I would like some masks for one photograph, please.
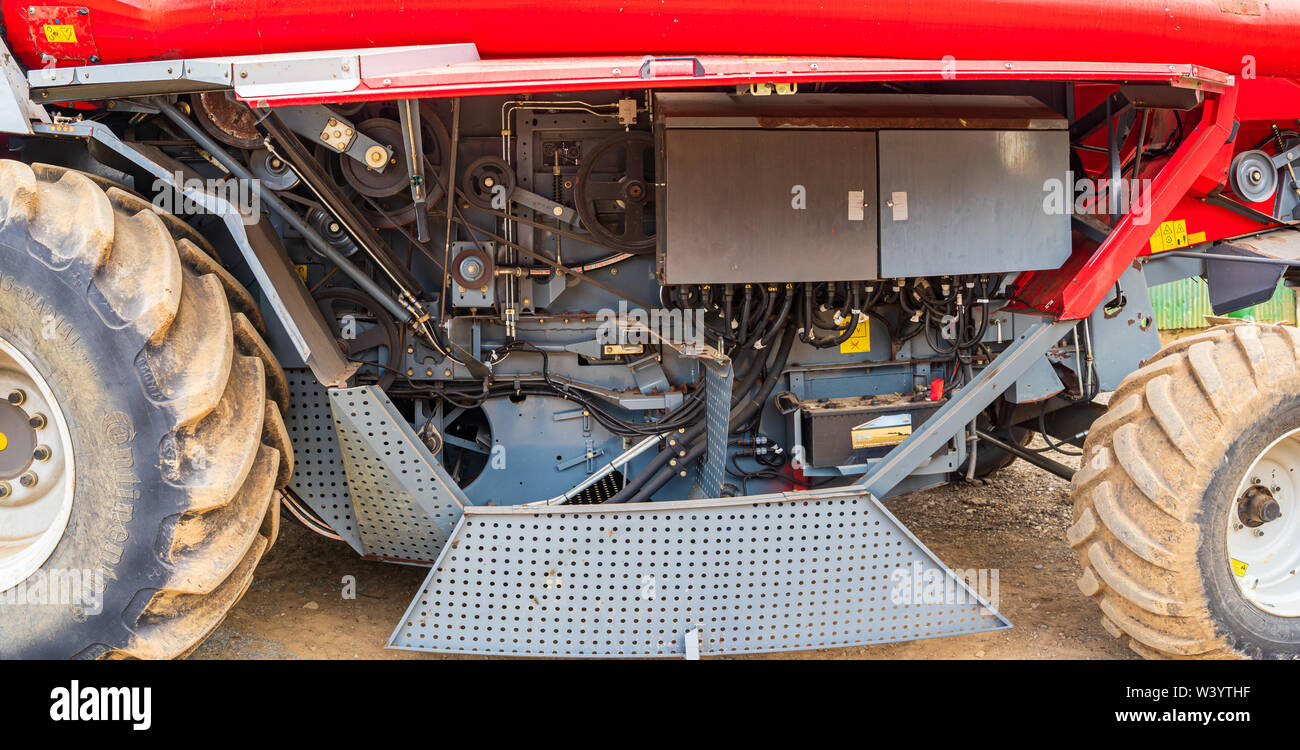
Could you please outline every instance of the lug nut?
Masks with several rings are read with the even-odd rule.
[[[33,455],[34,459],[40,461],[47,461],[52,456],[52,452],[49,446],[41,445],[34,450]]]
[[[21,475],[18,482],[24,487],[27,488],[35,487],[38,482],[38,476],[33,472],[28,471]]]
[[[10,404],[17,406],[19,406],[26,401],[26,395],[24,391],[20,389],[15,389],[8,394],[7,399]]]
[[[47,424],[47,418],[42,414],[38,413],[31,416],[28,420],[29,427],[39,430],[44,428]]]
[[[0,499],[5,498],[12,494],[12,490],[10,484],[7,482],[0,482]]]

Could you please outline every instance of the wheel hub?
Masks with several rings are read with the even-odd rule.
[[[22,408],[8,401],[0,402],[0,480],[9,480],[17,478],[26,471],[34,459],[33,455],[37,445],[36,432],[29,424],[29,417]]]
[[[0,338],[0,393],[7,394],[0,404],[0,591],[6,590],[25,580],[42,566],[62,538],[72,507],[74,475],[71,435],[51,390],[43,377],[26,357],[5,339]]]
[[[1284,435],[1260,453],[1238,486],[1237,499],[1228,515],[1225,539],[1231,572],[1243,596],[1255,607],[1270,614],[1286,617],[1300,617],[1300,428]]]

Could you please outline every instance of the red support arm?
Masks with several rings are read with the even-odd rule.
[[[1150,211],[1133,210],[1126,214],[1100,245],[1080,244],[1060,269],[1022,273],[1015,282],[1016,292],[1009,310],[1036,311],[1064,320],[1082,319],[1091,314],[1102,301],[1122,274],[1146,247],[1152,234],[1187,194],[1195,192],[1203,194],[1224,183],[1232,153],[1231,139],[1234,133],[1234,119],[1239,88],[1231,85],[1221,93],[1206,99],[1200,122],[1153,181],[1148,195],[1143,197]]]

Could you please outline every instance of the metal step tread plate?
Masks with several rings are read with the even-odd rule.
[[[840,488],[748,497],[606,506],[469,507],[390,640],[390,648],[447,653],[535,656],[664,657],[696,652],[706,655],[821,649],[980,632],[1010,627],[1010,623],[950,571],[868,493]],[[935,588],[953,593],[932,597]],[[919,589],[918,581],[939,582]]]

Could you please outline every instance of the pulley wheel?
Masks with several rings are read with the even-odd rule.
[[[649,133],[631,131],[604,142],[589,154],[578,174],[575,189],[576,209],[586,229],[604,244],[632,253],[647,252],[655,247],[654,209],[655,197],[654,174],[654,141]]]
[[[492,156],[484,156],[469,164],[462,178],[461,189],[471,204],[483,209],[504,210],[504,204],[493,205],[495,197],[507,198],[517,185],[514,170],[502,159]]]
[[[1234,158],[1230,170],[1230,185],[1234,193],[1245,201],[1255,203],[1264,201],[1272,197],[1278,185],[1278,172],[1267,153],[1259,150],[1252,150],[1241,153]]]

